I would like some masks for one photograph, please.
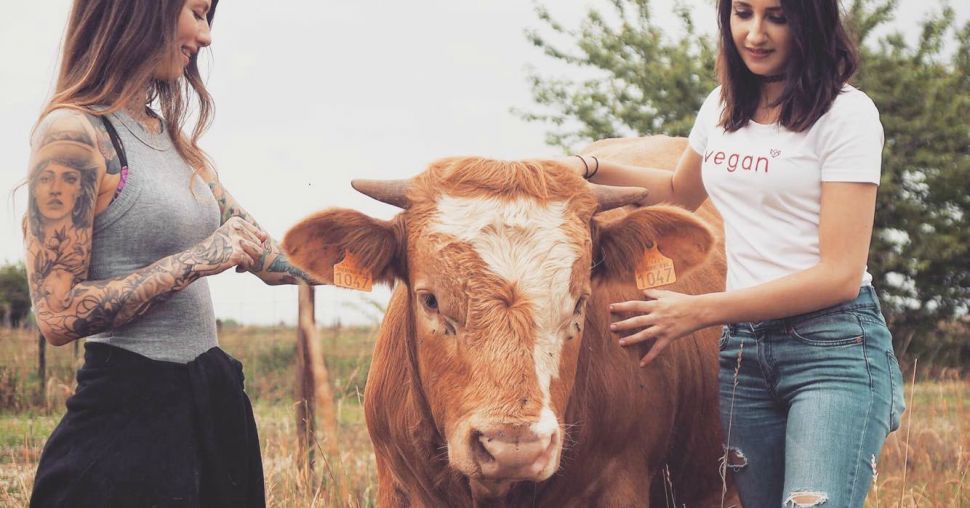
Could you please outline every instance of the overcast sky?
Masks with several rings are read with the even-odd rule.
[[[525,69],[530,64],[544,74],[567,78],[574,72],[553,63],[525,40],[524,29],[540,27],[531,0],[413,0],[406,2],[367,0],[299,0],[289,1],[221,0],[214,25],[211,58],[202,58],[218,114],[201,144],[215,161],[225,185],[275,239],[308,213],[331,206],[354,208],[387,219],[396,210],[355,193],[349,185],[351,178],[404,178],[421,171],[430,161],[444,156],[473,154],[505,159],[553,156],[560,152],[544,144],[546,126],[526,123],[510,112],[510,107],[529,108],[532,102]],[[4,158],[0,178],[4,198],[0,220],[0,262],[24,259],[19,224],[27,194],[21,190],[12,201],[8,194],[26,174],[29,131],[51,90],[70,0],[2,1],[4,14],[0,19],[0,153]],[[228,272],[209,279],[217,316],[250,323],[295,322],[296,288],[263,286],[255,277]],[[366,297],[385,302],[388,292],[380,288],[370,295],[325,286],[317,290],[317,316],[320,323],[366,321]],[[917,22],[938,5],[936,1],[902,0],[891,28],[903,31],[911,41],[917,35]],[[554,16],[567,26],[576,26],[589,6],[609,4],[604,0],[557,0],[546,2]],[[712,32],[716,23],[712,1],[693,0],[695,19],[701,30]],[[676,31],[672,0],[651,1],[654,17]],[[970,17],[970,1],[958,0],[952,2],[962,23]]]

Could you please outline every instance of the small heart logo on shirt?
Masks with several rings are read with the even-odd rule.
[[[781,151],[780,150],[772,149],[770,150],[770,154],[772,158],[776,158],[781,155]]]

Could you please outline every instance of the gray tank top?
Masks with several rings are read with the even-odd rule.
[[[129,167],[127,182],[120,195],[94,219],[89,280],[101,280],[125,276],[162,258],[185,250],[208,237],[220,224],[219,208],[208,186],[198,177],[192,178],[193,171],[179,155],[166,132],[155,134],[146,130],[126,113],[118,112],[108,116],[123,145]],[[207,281],[203,278],[156,304],[140,317],[123,326],[88,337],[88,341],[110,344],[158,360],[186,363],[218,344],[214,314]]]

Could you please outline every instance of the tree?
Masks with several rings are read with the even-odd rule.
[[[922,23],[922,38],[911,48],[897,32],[871,43],[874,29],[891,21],[897,0],[850,0],[846,19],[859,43],[861,62],[854,84],[871,96],[880,111],[886,140],[869,267],[894,330],[898,350],[915,354],[931,353],[943,362],[970,364],[970,344],[945,338],[947,322],[967,313],[970,297],[970,190],[970,23],[957,28],[952,8],[942,2],[939,12]],[[589,10],[578,29],[569,29],[551,17],[546,9],[538,5],[537,14],[546,29],[526,31],[527,38],[548,56],[590,77],[577,80],[552,79],[532,73],[528,76],[539,111],[520,112],[523,119],[551,124],[546,141],[568,150],[596,139],[636,134],[687,135],[702,101],[715,86],[714,69],[717,41],[696,33],[688,8],[682,4],[677,11],[683,29],[676,38],[667,37],[650,16],[649,0],[603,0],[609,16],[595,8]],[[940,344],[950,344],[943,356],[937,356]]]
[[[622,135],[659,133],[686,136],[705,97],[715,86],[713,70],[717,46],[710,40],[697,34],[689,10],[683,5],[676,11],[685,32],[680,40],[668,41],[662,29],[653,22],[647,0],[610,0],[617,19],[614,23],[596,9],[590,10],[580,29],[571,30],[556,22],[545,8],[538,6],[537,12],[541,20],[559,36],[575,40],[577,47],[572,53],[559,49],[535,30],[526,31],[529,40],[551,57],[567,64],[593,70],[593,77],[582,81],[547,79],[533,73],[529,76],[535,101],[546,109],[542,112],[522,112],[526,120],[548,122],[556,127],[546,135],[548,143],[566,148],[581,142]]]
[[[26,271],[23,263],[0,265],[0,320],[0,324],[6,327],[17,327],[25,323],[31,307]]]
[[[970,36],[970,22],[957,31],[952,9],[944,7],[941,13],[925,21],[918,45],[911,49],[898,34],[884,38],[877,47],[866,45],[861,48],[862,62],[858,82],[879,107],[886,135],[881,186],[877,206],[870,260],[872,270],[896,332],[901,352],[926,353],[936,356],[940,345],[948,341],[940,325],[966,312],[970,298],[970,234],[965,219],[970,215]],[[970,349],[965,340],[954,344],[953,354],[970,361]],[[956,49],[951,59],[943,58],[942,51],[951,34],[955,34]],[[875,18],[857,29],[865,37],[883,14],[876,11]],[[866,20],[864,11],[854,19]],[[919,342],[912,342],[913,337],[921,337]]]

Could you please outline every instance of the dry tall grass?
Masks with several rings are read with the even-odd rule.
[[[866,503],[866,507],[915,506],[950,507],[970,506],[970,483],[967,474],[970,469],[970,436],[967,431],[970,420],[970,381],[957,379],[921,380],[906,385],[907,410],[904,414],[901,427],[888,438],[877,464],[877,475]]]
[[[365,507],[374,505],[376,482],[374,461],[363,420],[361,396],[373,344],[373,331],[360,329],[323,330],[321,337],[337,402],[339,427],[336,436],[317,435],[314,472],[298,467],[295,412],[292,396],[296,378],[293,365],[296,331],[286,328],[242,328],[222,331],[221,339],[224,348],[244,363],[248,392],[253,400],[262,445],[268,505],[272,507]],[[970,487],[967,476],[970,465],[970,435],[966,432],[970,414],[970,382],[951,376],[936,380],[922,380],[906,386],[908,408],[899,430],[890,437],[877,464],[878,475],[865,506],[869,507],[922,506],[947,507],[970,506]],[[71,346],[47,349],[49,380],[44,388],[45,401],[41,400],[36,373],[36,338],[27,334],[0,330],[0,507],[19,507],[27,504],[36,463],[45,440],[61,416],[66,398],[74,389],[73,372],[80,362]],[[328,440],[335,440],[338,453],[327,454]]]

